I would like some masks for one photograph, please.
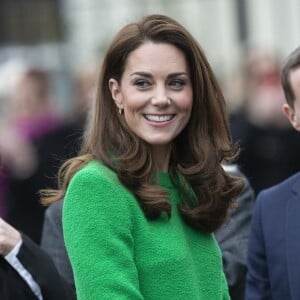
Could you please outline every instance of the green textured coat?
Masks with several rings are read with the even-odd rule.
[[[229,299],[227,284],[222,269],[222,262],[220,250],[213,235],[200,233],[186,225],[182,220],[177,210],[178,194],[167,173],[160,174],[160,185],[169,191],[172,208],[172,215],[170,219],[163,217],[157,220],[148,221],[145,217],[133,194],[121,185],[115,173],[106,167],[97,162],[91,162],[75,175],[69,185],[64,202],[63,215],[63,226],[65,242],[74,272],[78,300],[117,299],[167,299],[198,300]]]

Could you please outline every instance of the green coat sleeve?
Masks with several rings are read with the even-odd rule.
[[[118,299],[143,299],[139,289],[138,275],[134,259],[134,243],[132,233],[133,229],[131,213],[124,188],[111,178],[93,169],[87,170],[83,169],[77,173],[71,181],[65,197],[63,212],[63,227],[65,242],[74,273],[77,296],[77,300]]]

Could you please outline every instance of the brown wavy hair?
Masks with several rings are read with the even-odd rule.
[[[108,85],[109,79],[113,78],[120,82],[123,74],[128,55],[147,41],[158,43],[167,43],[173,45],[182,51],[185,56],[189,66],[193,90],[193,106],[190,119],[186,127],[173,141],[169,170],[171,177],[181,193],[181,202],[178,207],[183,219],[194,228],[206,232],[211,232],[217,229],[225,220],[230,205],[243,188],[243,182],[239,179],[228,175],[221,166],[221,162],[234,160],[238,152],[238,147],[232,144],[229,128],[224,98],[216,79],[203,51],[196,41],[184,27],[174,20],[166,16],[160,15],[150,15],[143,18],[140,22],[127,25],[116,35],[109,47],[104,58],[98,81],[96,98],[92,110],[92,115],[86,130],[80,156],[68,160],[61,168],[58,175],[59,190],[52,190],[44,191],[42,201],[48,204],[62,199],[73,175],[91,160],[98,160],[116,172],[121,183],[125,186],[135,195],[147,218],[156,219],[164,212],[171,216],[171,206],[168,200],[168,193],[156,184],[153,176],[156,168],[148,145],[131,131],[128,127],[123,116],[118,113]]]

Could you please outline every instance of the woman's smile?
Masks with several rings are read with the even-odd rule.
[[[151,121],[149,122],[160,123],[169,123],[175,116],[175,114],[163,114],[165,115],[157,114],[145,114],[144,116],[146,120]]]

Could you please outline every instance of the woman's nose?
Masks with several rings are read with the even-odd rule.
[[[159,91],[152,96],[151,101],[153,105],[158,106],[168,106],[170,104],[170,100],[165,90],[164,89],[160,89]]]

